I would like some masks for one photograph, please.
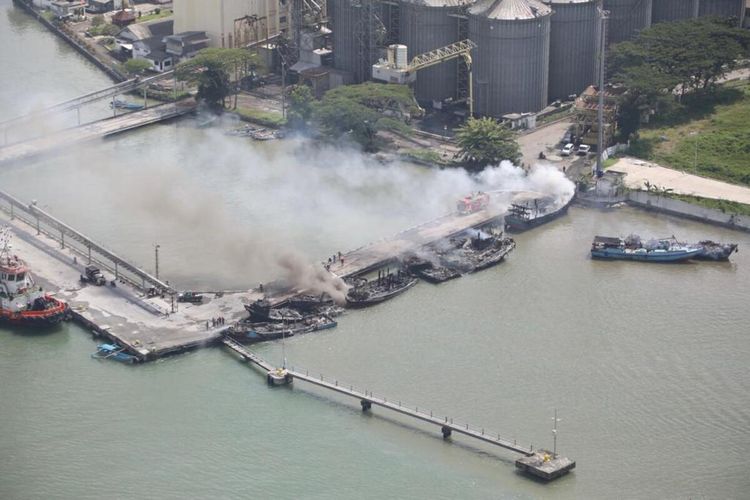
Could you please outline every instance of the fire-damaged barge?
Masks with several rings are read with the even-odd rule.
[[[406,272],[399,269],[395,274],[388,271],[378,273],[377,279],[371,280],[364,278],[358,278],[354,285],[348,292],[346,297],[347,307],[354,308],[361,308],[380,303],[399,295],[413,286],[418,282],[418,278]]]
[[[515,241],[511,238],[500,235],[485,234],[480,231],[474,236],[469,236],[449,239],[447,246],[439,246],[433,250],[434,259],[429,259],[414,255],[408,256],[403,262],[411,272],[430,283],[441,283],[458,277],[485,269],[502,262],[505,258],[515,247]]]
[[[533,228],[557,218],[566,213],[575,198],[575,193],[574,191],[560,199],[556,197],[548,196],[539,196],[525,200],[518,199],[512,203],[505,218],[506,230],[513,232],[521,232]]]
[[[342,309],[336,306],[331,298],[326,295],[317,296],[307,295],[298,295],[287,301],[283,307],[273,307],[267,299],[260,299],[250,304],[245,304],[245,309],[250,313],[248,317],[232,325],[225,331],[225,335],[241,343],[252,343],[278,339],[292,336],[337,327],[337,322],[332,318],[340,313]]]

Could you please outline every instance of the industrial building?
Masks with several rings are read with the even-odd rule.
[[[274,51],[277,37],[284,37],[292,55],[285,57],[287,68],[297,72],[301,81],[313,81],[320,91],[342,83],[359,83],[373,79],[373,71],[391,81],[413,82],[416,98],[425,106],[438,109],[457,103],[468,103],[472,97],[475,115],[499,117],[511,113],[538,112],[551,102],[579,94],[596,80],[602,8],[608,12],[606,45],[631,39],[653,23],[693,18],[700,16],[745,17],[745,0],[327,0],[174,0],[175,32],[205,31],[213,47],[238,47],[256,45]],[[416,56],[446,49],[449,57],[432,57],[438,62],[411,64]],[[398,68],[387,57],[389,46],[399,46],[397,52],[402,60]]]
[[[549,84],[548,101],[567,98],[572,95],[577,95],[595,80],[598,55],[598,39],[600,31],[599,8],[601,4],[600,0],[544,0],[553,10],[551,21],[549,67]]]
[[[174,31],[177,33],[193,31],[205,31],[209,39],[209,47],[243,47],[251,43],[261,41],[289,29],[291,1],[269,0],[175,0],[173,4],[174,18]]]

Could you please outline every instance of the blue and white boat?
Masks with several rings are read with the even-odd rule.
[[[678,262],[697,257],[704,250],[700,247],[676,243],[668,243],[663,240],[653,240],[645,243],[636,235],[632,235],[627,238],[596,236],[591,247],[591,254],[592,258],[608,260],[627,260],[651,262]]]
[[[116,344],[103,343],[97,346],[97,352],[93,353],[91,356],[96,359],[109,359],[131,364],[137,362],[138,358],[135,356],[126,352],[126,349]]]

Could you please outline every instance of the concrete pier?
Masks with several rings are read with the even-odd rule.
[[[139,111],[126,113],[119,116],[67,129],[47,135],[43,137],[13,144],[0,148],[0,164],[29,158],[60,149],[73,144],[92,140],[112,135],[173,118],[193,112],[195,108],[195,101],[190,98],[175,103],[163,104]]]
[[[88,261],[78,242],[67,240],[63,249],[59,241],[45,232],[36,233],[36,228],[15,216],[11,219],[7,206],[0,204],[0,224],[11,226],[14,237],[12,243],[15,252],[28,263],[35,280],[47,290],[70,305],[74,320],[96,336],[119,344],[142,361],[151,360],[166,355],[219,342],[223,328],[245,315],[240,294],[225,294],[221,297],[206,296],[203,304],[176,303],[174,310],[170,295],[147,297],[143,289],[131,284],[136,279],[124,279],[125,269],[119,280],[105,267],[101,266],[108,284],[103,286],[81,283],[79,278]],[[225,325],[211,325],[211,319],[225,317]]]

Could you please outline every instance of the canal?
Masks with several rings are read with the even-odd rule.
[[[558,450],[579,462],[574,473],[549,485],[538,483],[514,472],[514,454],[476,446],[458,435],[445,444],[436,429],[413,425],[377,409],[363,416],[358,404],[297,383],[293,389],[269,390],[262,377],[220,349],[206,349],[136,367],[91,360],[96,345],[84,331],[69,323],[52,332],[32,333],[0,329],[0,497],[5,498],[508,498],[743,498],[750,487],[742,456],[750,444],[750,382],[747,296],[750,292],[750,235],[626,208],[604,212],[573,207],[565,218],[517,237],[517,250],[501,266],[435,287],[423,283],[388,304],[343,315],[337,329],[288,340],[284,347],[289,363],[498,432],[538,447],[552,447],[552,413],[560,413]],[[274,274],[270,253],[291,246],[312,261],[372,241],[450,210],[454,197],[476,186],[458,172],[428,170],[410,165],[382,166],[348,150],[337,151],[297,139],[259,146],[185,121],[145,129],[25,164],[3,166],[0,187],[25,200],[35,199],[54,214],[151,270],[154,244],[161,245],[161,272],[184,287],[250,287]],[[110,84],[107,78],[6,0],[0,0],[0,63],[0,119],[16,116],[41,98],[53,102]],[[655,266],[590,261],[587,248],[594,234],[630,234],[738,241],[740,249],[730,263]],[[281,344],[258,345],[262,357],[281,362]]]

